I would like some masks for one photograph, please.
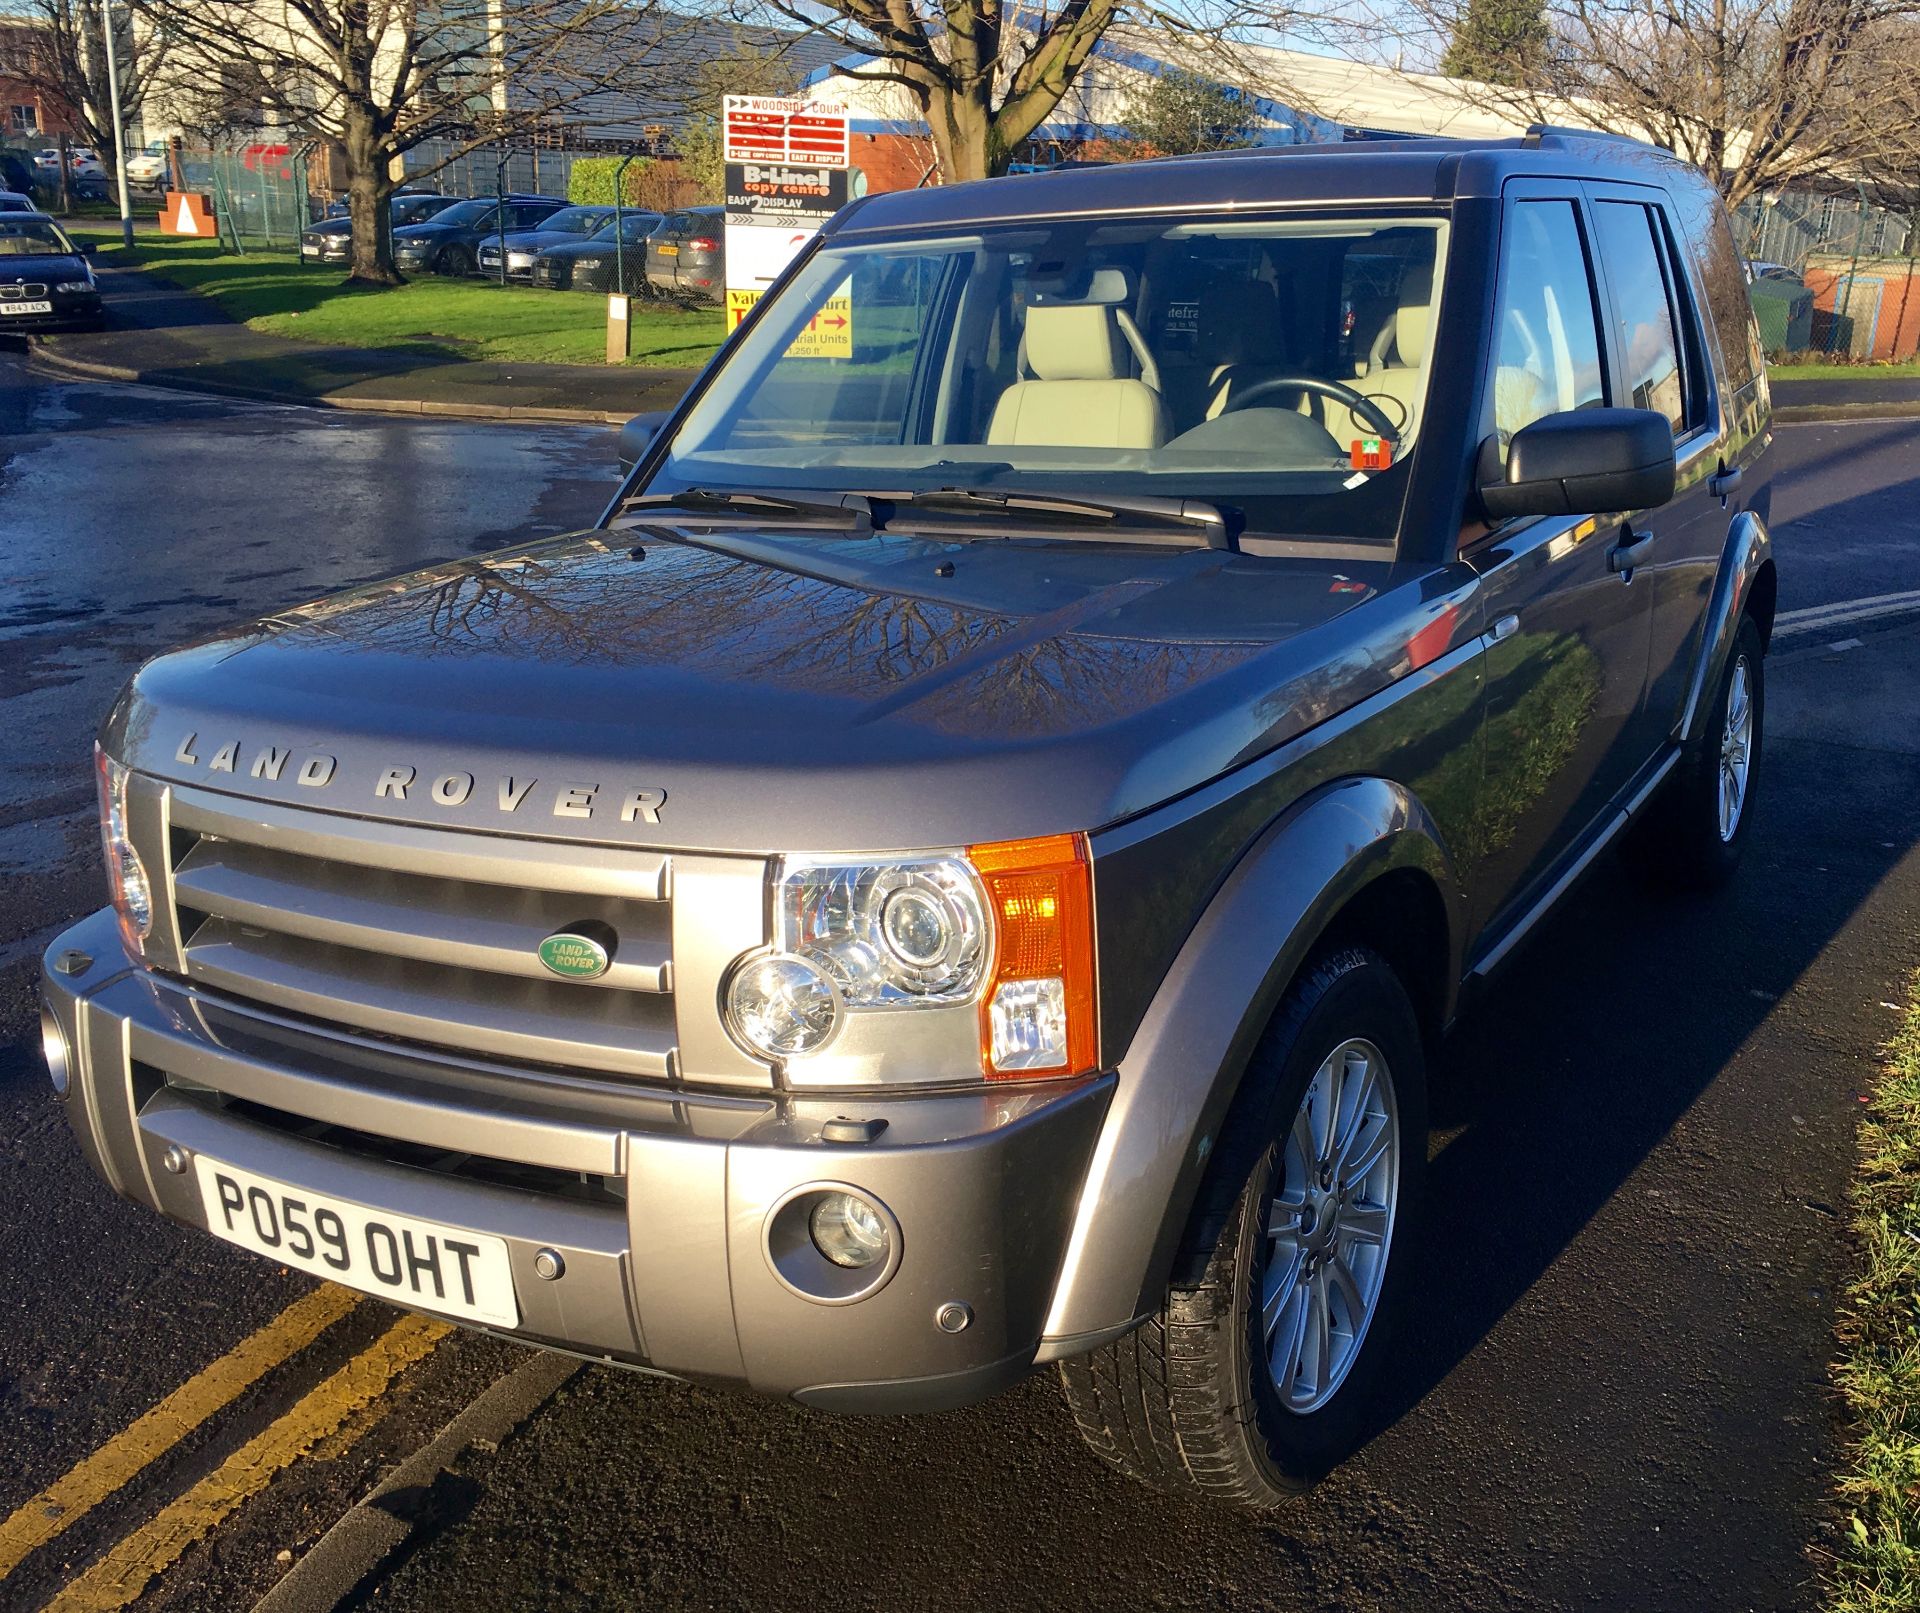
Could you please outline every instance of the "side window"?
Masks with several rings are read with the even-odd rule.
[[[1598,249],[1607,267],[1625,368],[1618,400],[1619,404],[1666,414],[1677,437],[1689,428],[1676,328],[1666,274],[1654,233],[1656,222],[1648,207],[1635,203],[1602,201],[1595,207]]]
[[[1604,404],[1605,388],[1595,304],[1586,251],[1573,202],[1564,200],[1527,200],[1514,203],[1508,215],[1494,334],[1491,400],[1483,433],[1497,434],[1503,456],[1513,433],[1550,414]]]

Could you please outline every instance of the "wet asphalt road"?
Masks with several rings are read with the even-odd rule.
[[[415,1553],[364,1596],[373,1607],[453,1607],[1795,1607],[1809,1605],[1831,1443],[1824,1375],[1855,1101],[1900,982],[1920,957],[1920,622],[1848,628],[1857,650],[1792,639],[1771,662],[1771,742],[1753,857],[1732,892],[1710,903],[1649,897],[1609,863],[1525,952],[1447,1051],[1417,1334],[1374,1443],[1303,1504],[1257,1521],[1139,1493],[1090,1462],[1044,1377],[984,1406],[921,1421],[852,1421],[589,1369],[496,1455],[471,1459]],[[611,432],[380,420],[32,379],[0,354],[0,1228],[0,1517],[283,1307],[304,1285],[111,1199],[85,1170],[45,1096],[31,1009],[31,958],[60,925],[100,901],[86,755],[94,722],[141,656],[204,629],[363,578],[591,520],[608,488]],[[1920,587],[1920,422],[1783,429],[1774,511],[1786,609]],[[520,1357],[509,1347],[463,1338],[442,1347],[350,1449],[318,1451],[181,1562],[150,1600],[180,1609],[241,1605],[275,1576],[274,1550],[305,1547],[369,1481]],[[309,1361],[283,1369],[0,1586],[0,1605],[33,1605],[379,1327],[370,1313]]]

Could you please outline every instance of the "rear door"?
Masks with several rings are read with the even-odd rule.
[[[1576,858],[1645,761],[1640,723],[1648,661],[1651,590],[1617,573],[1612,554],[1622,522],[1620,512],[1584,512],[1568,516],[1514,519],[1498,526],[1462,554],[1485,580],[1488,651],[1482,802],[1475,845],[1475,927],[1494,942],[1533,907]],[[1578,183],[1531,179],[1511,181],[1505,191],[1494,326],[1480,435],[1502,465],[1511,435],[1549,414],[1603,406],[1609,401],[1612,365],[1590,218]]]
[[[1727,431],[1713,378],[1716,355],[1707,344],[1698,288],[1686,271],[1664,192],[1634,185],[1589,185],[1599,259],[1610,297],[1620,403],[1664,413],[1674,428],[1677,473],[1674,499],[1656,511],[1630,512],[1626,524],[1653,540],[1635,580],[1652,594],[1649,668],[1646,707],[1647,745],[1656,746],[1678,728],[1728,522],[1714,479],[1727,463]]]

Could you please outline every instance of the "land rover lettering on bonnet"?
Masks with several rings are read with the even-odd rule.
[[[54,940],[43,975],[43,1033],[58,1103],[104,1182],[165,1216],[302,1271],[537,1345],[841,1412],[956,1407],[1050,1369],[1097,1456],[1145,1482],[1264,1507],[1315,1481],[1367,1434],[1407,1293],[1428,1152],[1427,1069],[1459,1010],[1615,840],[1677,885],[1724,881],[1740,861],[1760,780],[1776,571],[1768,534],[1770,403],[1740,261],[1720,200],[1693,170],[1644,145],[1541,129],[1511,142],[1370,142],[1168,159],[865,197],[836,214],[671,413],[630,423],[621,487],[596,528],[362,587],[155,657],[137,672],[100,728],[96,768],[111,905]]]

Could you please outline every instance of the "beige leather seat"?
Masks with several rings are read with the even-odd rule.
[[[1395,440],[1410,438],[1417,423],[1413,417],[1420,401],[1432,319],[1432,265],[1423,264],[1410,267],[1403,276],[1393,317],[1383,325],[1371,346],[1366,370],[1350,383],[1385,413],[1399,427]],[[1376,429],[1337,403],[1329,401],[1329,412],[1360,434],[1370,434]]]
[[[1037,303],[1028,308],[1022,345],[1022,370],[1032,378],[1016,380],[997,401],[986,439],[990,444],[1135,449],[1156,449],[1167,439],[1167,424],[1152,357],[1131,321],[1115,307],[1100,303]]]

